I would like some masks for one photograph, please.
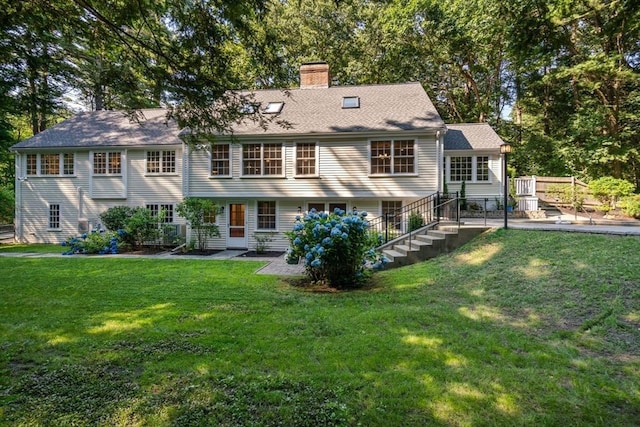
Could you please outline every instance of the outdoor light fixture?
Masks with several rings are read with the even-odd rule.
[[[300,214],[302,213],[302,208],[303,207],[299,206],[297,208],[297,213]]]
[[[353,206],[352,210],[353,210],[354,213],[357,212],[357,206]]]
[[[504,192],[504,228],[507,229],[508,227],[508,213],[507,211],[509,183],[507,168],[508,155],[511,151],[511,145],[508,143],[504,143],[500,145],[500,153],[503,154],[503,170]]]

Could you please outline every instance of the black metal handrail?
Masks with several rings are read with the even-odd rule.
[[[403,206],[400,208],[392,211],[386,212],[381,216],[369,222],[370,231],[377,236],[382,236],[382,244],[406,235],[410,236],[412,232],[425,226],[431,224],[438,223],[442,220],[454,220],[458,222],[460,217],[459,210],[458,194],[445,194],[438,192],[431,195]]]

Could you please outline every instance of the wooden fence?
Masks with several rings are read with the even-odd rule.
[[[544,203],[556,205],[560,202],[551,195],[547,194],[549,187],[557,185],[571,185],[576,191],[581,192],[585,195],[583,206],[591,208],[599,204],[597,200],[590,196],[587,184],[580,180],[574,177],[549,177],[534,176],[530,177],[524,177],[516,178],[516,192],[519,197],[536,197]]]

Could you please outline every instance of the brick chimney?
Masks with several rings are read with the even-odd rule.
[[[329,70],[329,65],[325,62],[314,62],[310,63],[305,63],[300,66],[300,88],[303,89],[328,88],[330,83]]]

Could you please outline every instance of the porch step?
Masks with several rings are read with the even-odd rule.
[[[394,262],[396,259],[405,257],[407,255],[392,249],[383,249],[382,251],[384,255],[388,258],[390,262]]]
[[[449,225],[445,225],[440,229],[432,229],[426,228],[418,231],[418,233],[410,238],[401,239],[391,242],[381,248],[382,253],[390,260],[386,268],[393,268],[411,264],[429,259],[448,252],[452,251],[466,243],[482,232],[486,231],[490,227],[484,227],[468,226],[460,227],[456,224],[455,226]]]
[[[420,250],[419,246],[414,245],[410,246],[405,244],[398,244],[393,247],[395,251],[399,252],[406,256],[409,252],[415,252]]]

